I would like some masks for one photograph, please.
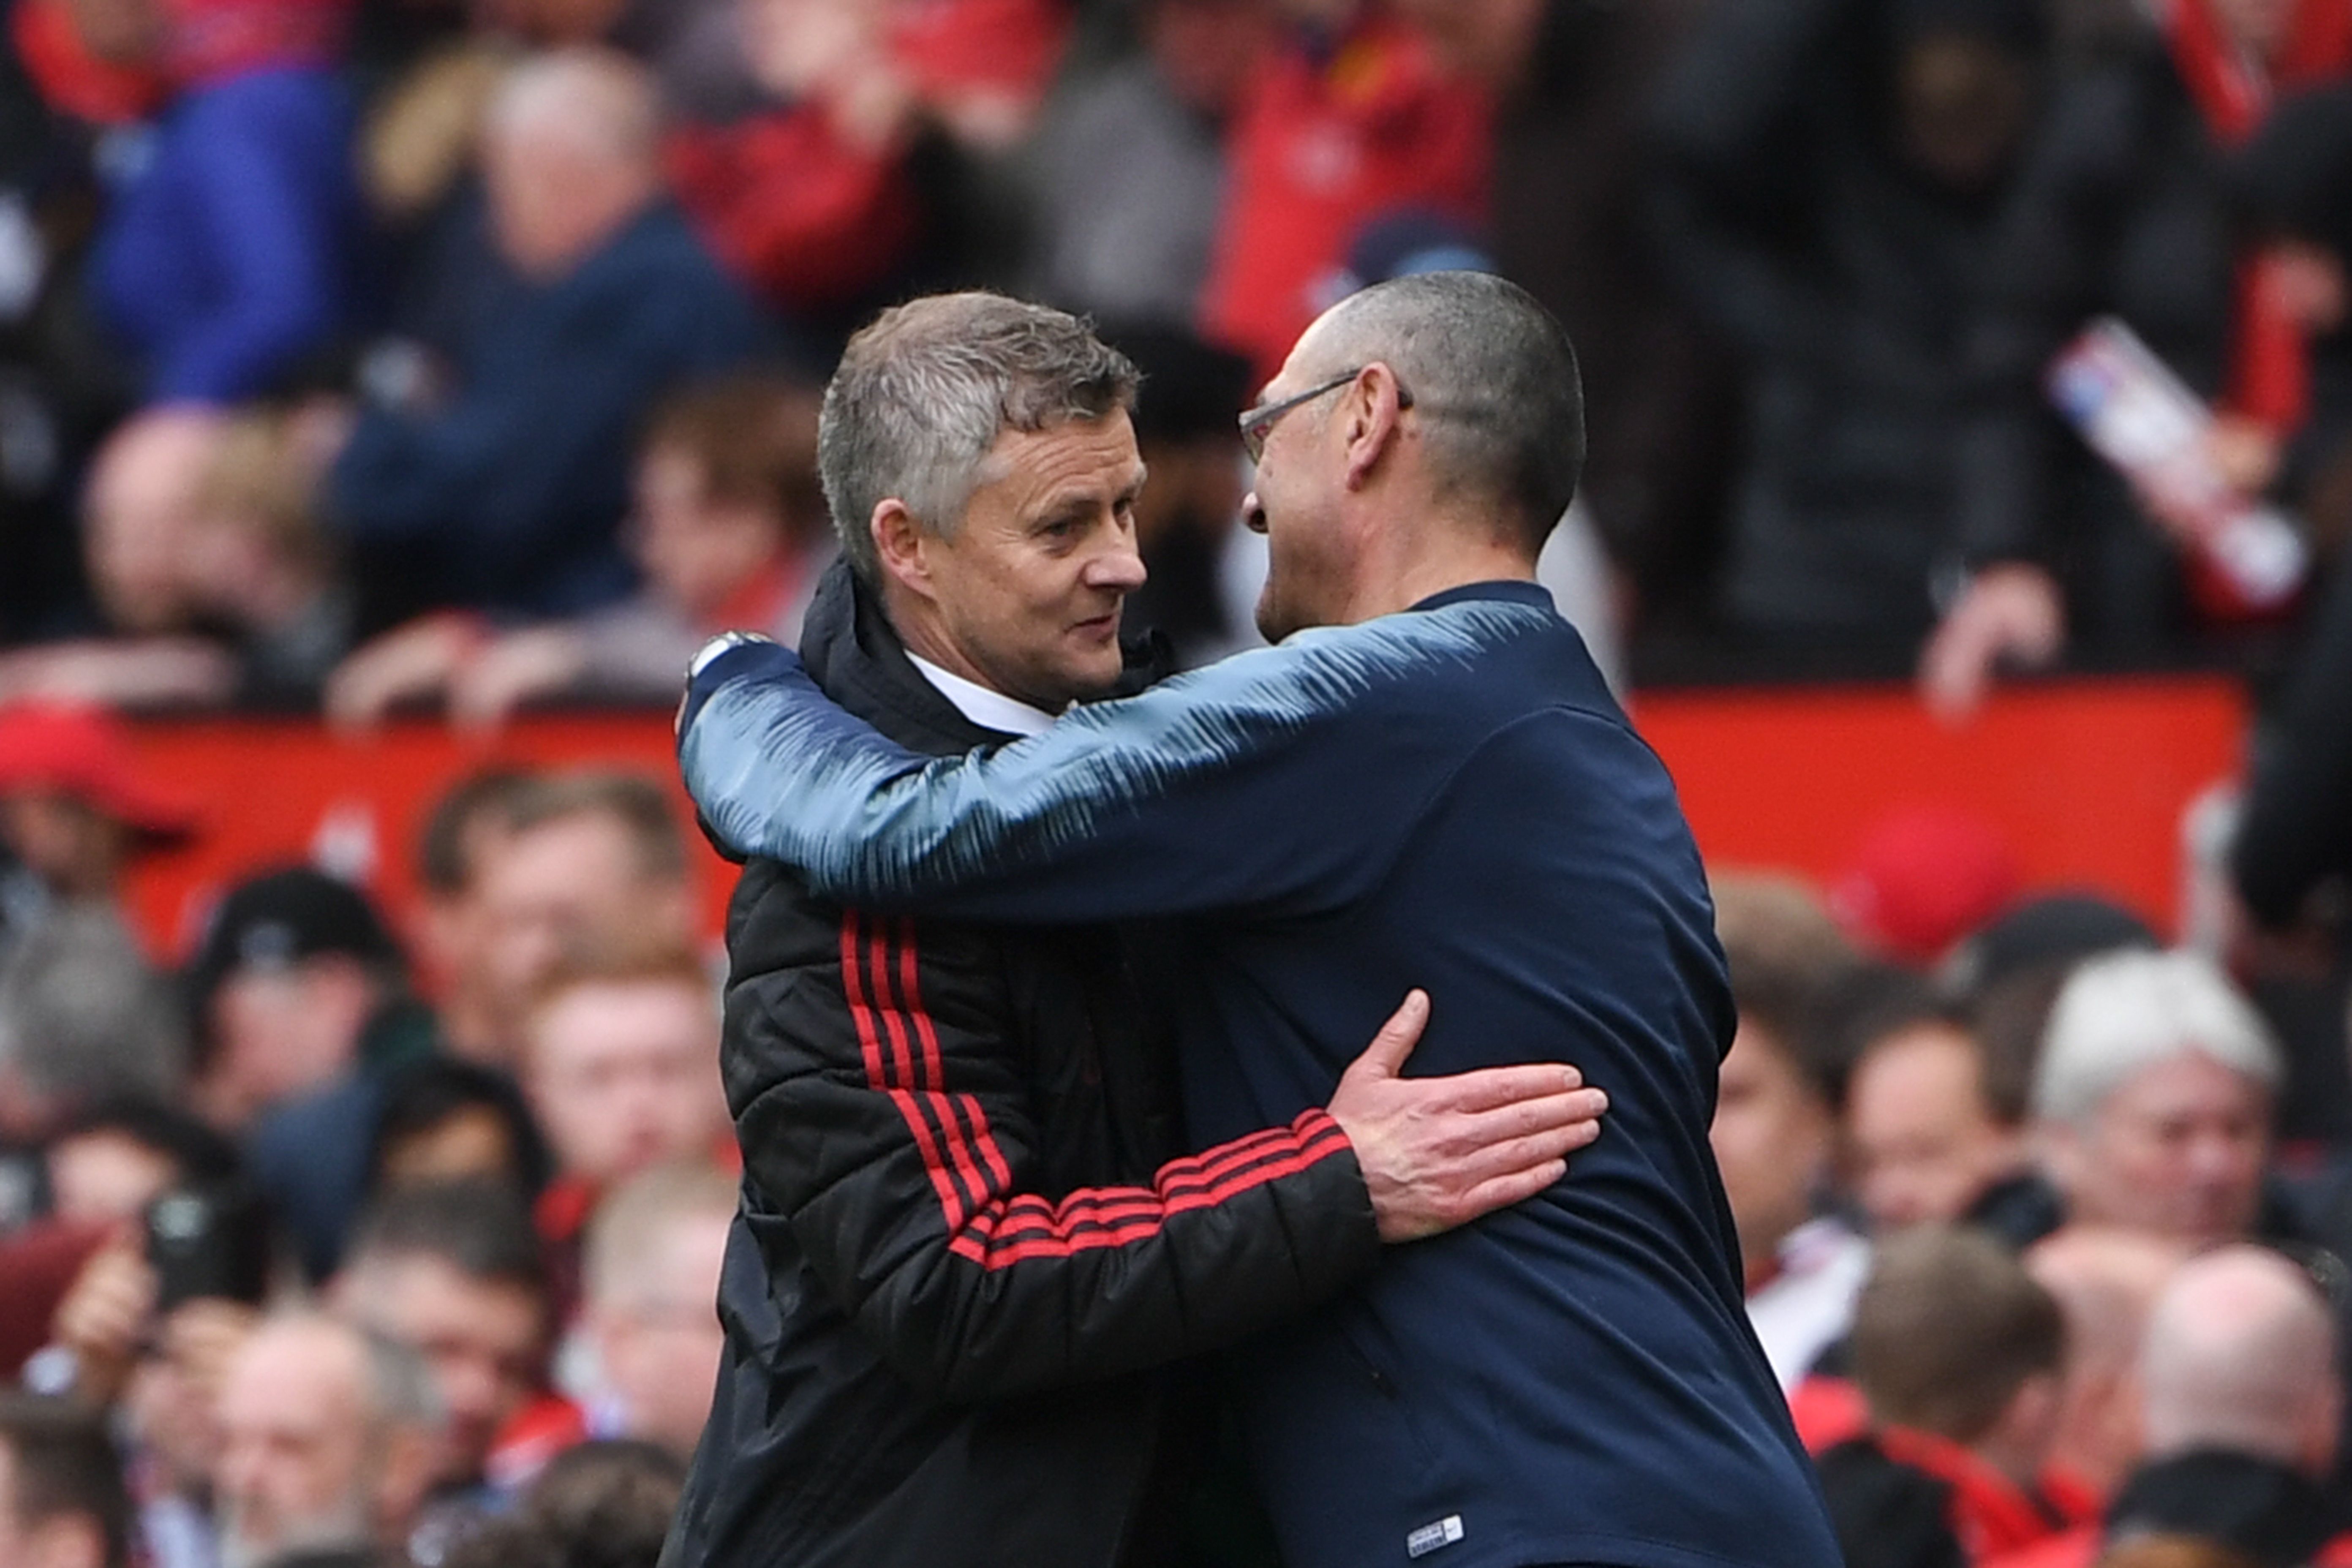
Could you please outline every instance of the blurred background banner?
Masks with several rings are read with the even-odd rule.
[[[1927,807],[1979,821],[2009,846],[2017,886],[2101,888],[2168,932],[2179,921],[2183,816],[2199,794],[2237,770],[2246,713],[2241,688],[2223,678],[2145,678],[2052,681],[2007,690],[1964,730],[1934,721],[1905,687],[1872,686],[1655,690],[1639,696],[1636,723],[1672,769],[1703,850],[1712,863],[1786,867],[1829,883],[1853,868],[1872,827],[1891,814]],[[217,894],[251,866],[307,858],[362,881],[399,920],[415,903],[409,848],[430,805],[459,777],[493,763],[630,766],[667,781],[682,813],[667,719],[651,714],[537,715],[488,740],[463,738],[439,723],[397,723],[367,739],[347,740],[305,720],[257,718],[145,721],[136,732],[143,763],[200,805],[203,828],[194,845],[143,861],[131,882],[131,905],[142,933],[161,957],[182,954]],[[707,935],[719,935],[734,869],[698,845],[698,891]]]

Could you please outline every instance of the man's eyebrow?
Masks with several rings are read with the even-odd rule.
[[[1090,510],[1097,505],[1099,493],[1079,484],[1047,497],[1036,510],[1040,527],[1070,514]],[[1127,483],[1113,494],[1113,502],[1131,502],[1139,496],[1148,478],[1148,466],[1139,463]]]

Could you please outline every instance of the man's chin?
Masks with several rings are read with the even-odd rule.
[[[1039,697],[1028,700],[1032,705],[1049,712],[1059,712],[1072,703],[1099,700],[1115,693],[1125,676],[1125,657],[1115,642],[1108,651],[1089,649],[1085,658],[1074,658],[1052,674],[1050,681],[1039,683],[1045,689]]]

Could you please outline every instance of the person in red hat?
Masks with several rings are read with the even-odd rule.
[[[54,904],[67,902],[118,903],[128,867],[143,852],[184,843],[197,826],[194,806],[142,771],[122,722],[100,708],[26,701],[0,708],[0,951]]]

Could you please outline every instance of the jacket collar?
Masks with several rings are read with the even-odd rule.
[[[934,755],[950,755],[982,746],[1003,743],[1014,737],[973,723],[915,668],[876,595],[858,582],[845,560],[836,559],[822,577],[804,620],[800,655],[811,679],[841,707],[908,749]],[[1127,647],[1127,671],[1114,696],[1132,695],[1166,675],[1171,663],[1165,641],[1154,634]]]

